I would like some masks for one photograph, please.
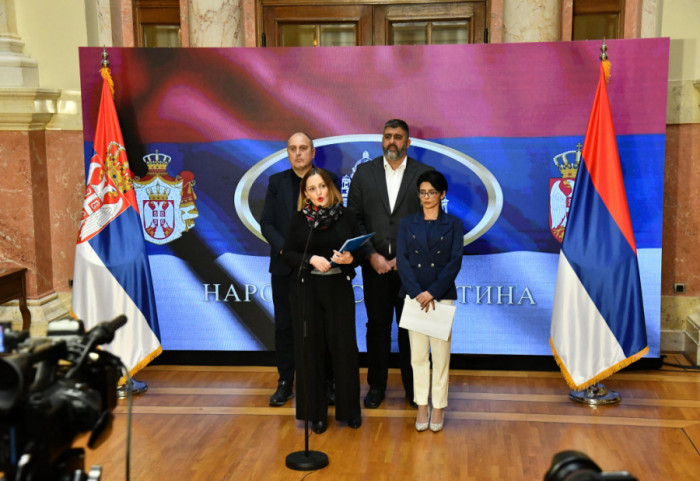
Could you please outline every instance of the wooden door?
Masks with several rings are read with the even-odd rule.
[[[372,7],[367,5],[318,5],[306,6],[263,6],[263,31],[260,36],[259,44],[267,46],[344,46],[372,45]]]
[[[389,0],[339,0],[332,2],[325,0],[258,0],[262,19],[258,41],[260,46],[326,46],[423,44],[467,43],[484,43],[487,20],[487,0],[461,0],[436,3],[418,2],[414,0],[393,1]]]
[[[486,9],[485,2],[465,2],[463,3],[441,3],[414,5],[382,5],[375,7],[375,15],[373,24],[375,45],[395,45],[408,44],[415,45],[485,43]]]

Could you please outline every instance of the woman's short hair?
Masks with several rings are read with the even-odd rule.
[[[435,170],[430,170],[432,171],[427,171],[420,175],[417,180],[417,187],[420,188],[420,186],[423,182],[427,182],[431,184],[435,190],[441,193],[448,191],[448,184],[446,179],[443,174]]]
[[[308,199],[305,196],[306,185],[309,177],[316,175],[320,175],[323,181],[328,188],[329,192],[329,205],[333,205],[336,203],[342,203],[342,196],[340,192],[327,171],[317,167],[312,167],[302,178],[300,185],[300,192],[298,200],[298,210],[302,210]]]

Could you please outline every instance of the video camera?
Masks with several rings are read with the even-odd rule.
[[[568,450],[557,453],[553,456],[551,467],[545,475],[544,481],[637,481],[637,477],[632,476],[628,471],[607,472],[603,472],[600,467],[585,454],[581,452],[573,450]]]
[[[50,322],[48,337],[31,338],[27,331],[15,332],[3,328],[0,361],[0,481],[51,481],[99,479],[99,466],[88,475],[84,473],[84,450],[70,447],[80,433],[91,432],[88,445],[92,450],[106,439],[111,429],[113,416],[111,412],[117,404],[117,385],[122,369],[120,358],[96,347],[113,341],[115,331],[126,323],[126,317],[122,315],[109,322],[101,323],[86,333],[82,321],[68,320]]]

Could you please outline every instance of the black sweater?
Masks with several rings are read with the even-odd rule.
[[[282,252],[283,259],[292,267],[294,272],[298,272],[300,266],[308,272],[314,267],[309,265],[309,259],[314,255],[318,255],[330,260],[334,250],[338,250],[347,239],[361,235],[360,226],[353,212],[341,206],[341,214],[339,218],[325,229],[314,229],[309,238],[309,227],[304,214],[300,211],[295,212],[290,222]],[[355,273],[355,268],[361,261],[359,253],[355,251],[353,263],[339,266],[345,274],[354,279]],[[304,256],[307,239],[309,243]]]

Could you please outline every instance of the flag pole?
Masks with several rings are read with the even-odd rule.
[[[615,391],[610,391],[601,383],[596,383],[582,390],[571,390],[569,396],[572,401],[593,406],[617,404],[621,402],[621,396]],[[599,57],[604,66],[606,73],[606,80],[609,75],[609,64],[607,50],[607,46],[604,39],[600,49],[601,53]]]
[[[583,390],[579,391],[572,390],[569,395],[569,398],[573,401],[584,404],[595,406],[616,404],[620,402],[621,398],[617,392],[608,390],[602,383],[597,383]]]
[[[131,376],[126,376],[126,381],[122,384],[117,386],[117,396],[121,399],[128,398],[130,394],[135,395],[144,393],[149,389],[146,383],[132,378]],[[110,63],[108,59],[108,53],[105,46],[103,48],[101,66],[101,70],[103,78],[106,74],[111,89],[113,95],[114,92],[113,83],[109,70]]]

